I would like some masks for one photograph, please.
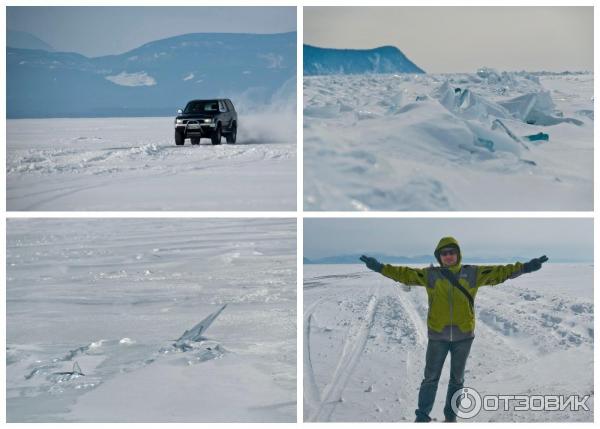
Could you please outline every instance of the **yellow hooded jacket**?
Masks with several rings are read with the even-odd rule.
[[[439,252],[441,248],[454,247],[458,248],[458,259],[457,264],[447,268],[454,274],[458,281],[474,299],[480,286],[495,285],[523,274],[523,264],[518,262],[514,264],[482,266],[468,265],[461,265],[462,256],[458,242],[453,237],[444,237],[440,241],[435,250],[434,254],[441,267],[432,266],[421,269],[385,264],[380,274],[399,282],[411,286],[425,286],[428,296],[429,308],[427,321],[429,338],[434,340],[457,341],[474,337],[475,321],[475,315],[467,297],[442,274]]]

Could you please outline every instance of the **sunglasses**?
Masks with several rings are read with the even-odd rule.
[[[455,255],[457,254],[457,250],[455,249],[447,249],[445,250],[441,250],[440,253],[441,256]]]

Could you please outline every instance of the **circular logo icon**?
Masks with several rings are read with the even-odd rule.
[[[451,399],[451,405],[452,409],[457,416],[464,419],[468,419],[474,417],[480,412],[482,405],[482,398],[476,390],[471,388],[466,387],[460,389],[455,392]]]

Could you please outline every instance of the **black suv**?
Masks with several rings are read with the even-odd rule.
[[[210,138],[213,145],[217,145],[221,143],[221,137],[225,135],[227,143],[235,143],[237,135],[237,114],[233,105],[229,99],[215,99],[211,100],[193,100],[188,102],[184,110],[179,109],[177,117],[175,119],[175,141],[176,145],[183,145],[186,138],[190,138],[192,144],[195,145],[199,144],[201,138]]]

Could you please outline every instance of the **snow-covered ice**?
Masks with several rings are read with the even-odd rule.
[[[8,422],[99,422],[296,422],[296,221],[281,219],[77,219],[45,220],[9,220],[7,231],[7,299],[6,390]],[[193,327],[226,304],[226,308],[204,321],[206,328],[199,342]]]
[[[239,115],[240,127],[236,144],[212,145],[209,139],[201,139],[201,146],[191,146],[189,139],[183,147],[175,147],[173,118],[24,119],[7,121],[7,209],[20,211],[37,210],[109,210],[118,211],[141,210],[199,210],[222,211],[226,210],[279,211],[296,209],[296,115],[283,110],[278,113]]]
[[[304,79],[304,207],[308,210],[593,210],[593,73],[535,74],[523,72],[499,73],[487,68],[473,74],[414,74],[310,76]],[[550,140],[529,141],[526,136],[547,133]]]
[[[400,284],[367,270],[363,265],[304,265],[304,421],[414,421],[419,387],[423,376],[427,334],[427,295],[421,287],[412,287],[407,293]],[[594,375],[593,356],[593,266],[589,264],[545,264],[542,270],[521,276],[497,286],[481,288],[475,301],[477,320],[475,338],[466,367],[465,386],[476,389],[482,395],[591,395],[587,402],[590,411],[514,411],[481,411],[472,421],[508,421],[513,422],[580,421],[593,422]],[[443,409],[449,374],[447,357],[431,417],[444,421]]]

